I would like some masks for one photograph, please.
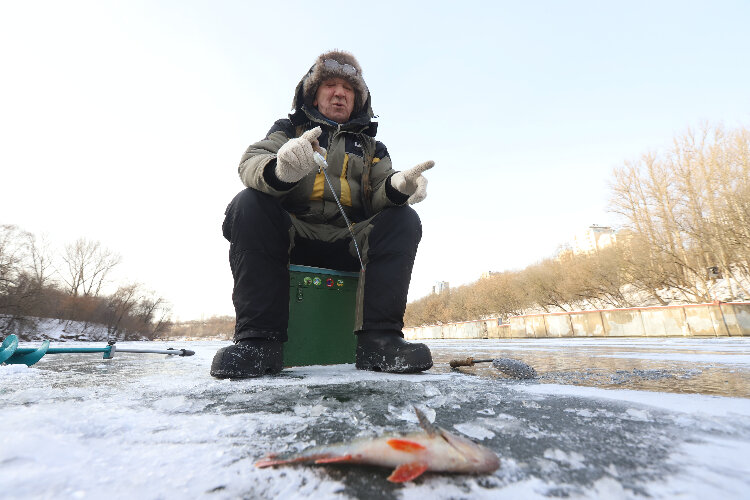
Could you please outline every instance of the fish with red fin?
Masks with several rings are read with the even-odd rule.
[[[468,439],[449,432],[431,423],[421,411],[415,408],[422,431],[405,435],[360,439],[347,443],[339,443],[311,448],[300,454],[287,458],[267,457],[254,464],[260,468],[273,466],[293,464],[359,464],[395,468],[387,480],[397,483],[411,481],[427,471],[438,472],[480,474],[493,472],[501,466],[498,456],[491,450]]]

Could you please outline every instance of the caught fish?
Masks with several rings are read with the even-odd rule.
[[[326,464],[361,464],[395,468],[387,480],[397,483],[410,481],[420,476],[426,471],[462,473],[491,473],[500,467],[499,457],[489,449],[470,440],[451,433],[429,422],[422,412],[415,408],[419,423],[423,431],[400,436],[385,436],[377,438],[356,440],[350,443],[340,443],[312,448],[299,455],[282,459],[270,456],[254,464],[260,468],[272,466],[303,463]]]

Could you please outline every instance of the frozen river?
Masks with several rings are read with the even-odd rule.
[[[0,498],[142,498],[146,499],[229,498],[703,498],[750,498],[750,339],[716,339],[569,339],[444,341],[430,342],[436,364],[427,374],[393,375],[356,371],[352,365],[286,369],[281,376],[241,381],[213,380],[207,372],[214,352],[227,342],[156,342],[147,347],[181,347],[196,350],[196,356],[184,358],[147,354],[120,354],[108,361],[95,354],[47,355],[35,366],[0,366]],[[268,453],[301,450],[313,445],[417,429],[412,405],[418,406],[441,427],[467,436],[494,450],[501,459],[501,468],[491,475],[473,476],[428,473],[413,482],[395,486],[386,480],[390,470],[357,466],[306,466],[257,469],[252,464]],[[488,364],[451,371],[448,360],[468,356],[479,358],[513,357],[531,364],[541,376],[533,381],[506,379]],[[117,346],[144,347],[135,342]]]

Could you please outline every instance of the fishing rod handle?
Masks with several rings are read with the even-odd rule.
[[[474,364],[474,358],[472,357],[467,357],[469,358],[461,359],[452,359],[449,363],[452,368],[454,368],[462,366],[473,366]]]
[[[180,353],[179,356],[191,356],[195,354],[195,352],[191,350],[183,349],[179,349]],[[171,348],[166,349],[169,350],[175,350],[177,349]]]

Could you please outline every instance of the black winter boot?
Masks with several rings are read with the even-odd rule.
[[[433,364],[430,350],[426,345],[418,343],[409,343],[403,340],[403,333],[393,330],[370,330],[357,333],[356,364],[356,369],[397,373],[417,373],[431,368]]]
[[[283,343],[279,341],[251,338],[241,340],[235,344],[219,349],[213,358],[210,373],[215,378],[244,378],[257,377],[269,374],[271,375],[280,373],[283,367]]]

